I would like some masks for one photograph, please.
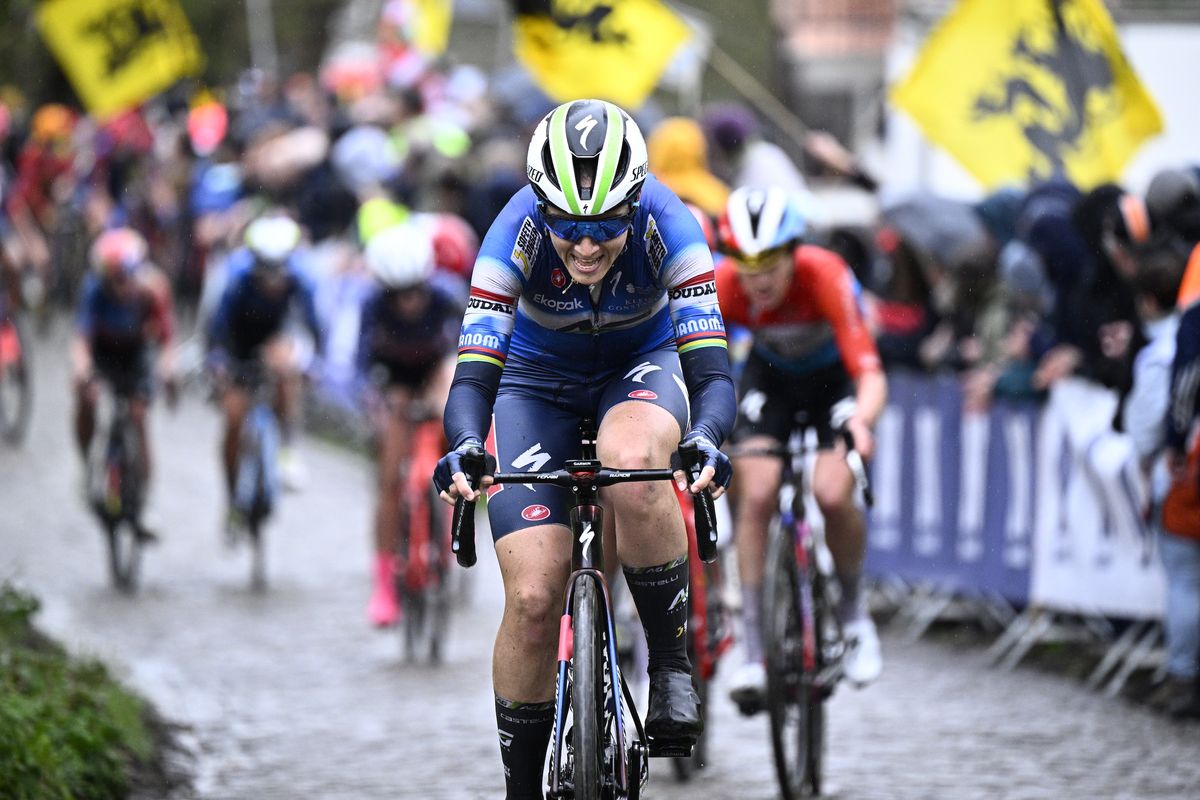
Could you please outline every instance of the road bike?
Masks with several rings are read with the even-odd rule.
[[[144,528],[141,521],[146,489],[143,442],[131,416],[131,398],[118,393],[113,400],[113,411],[102,448],[95,448],[89,464],[88,485],[91,507],[99,518],[107,536],[109,573],[114,586],[119,592],[132,593],[136,591],[140,573],[142,547],[153,538]]]
[[[32,367],[28,346],[30,339],[23,318],[11,305],[0,289],[0,436],[9,444],[21,444],[27,432],[32,406]]]
[[[708,743],[711,732],[711,723],[707,713],[711,685],[715,677],[718,661],[733,644],[730,612],[721,596],[724,588],[723,565],[719,556],[708,562],[701,558],[698,550],[694,510],[684,497],[690,492],[677,490],[689,543],[690,588],[689,593],[689,613],[687,633],[687,653],[693,668],[693,681],[704,717],[703,729],[689,757],[672,759],[672,765],[676,778],[681,781],[688,781],[708,762]]]
[[[581,459],[567,461],[562,470],[540,473],[496,473],[495,484],[544,484],[570,488],[575,500],[569,516],[572,539],[572,571],[567,583],[564,610],[560,623],[555,712],[548,772],[548,797],[557,800],[597,800],[617,797],[637,800],[648,777],[650,757],[686,757],[691,755],[692,743],[648,739],[619,664],[611,597],[603,572],[604,509],[599,505],[599,488],[632,481],[673,480],[673,470],[616,470],[603,467],[596,455],[594,428],[587,422],[581,429]],[[451,545],[461,566],[470,567],[476,562],[473,504],[459,498],[454,511]],[[708,561],[715,557],[716,541],[715,514],[711,497],[705,492],[695,496],[699,554]],[[700,471],[701,455],[693,447],[679,449],[684,469],[696,480]],[[478,486],[484,468],[483,453],[464,459],[465,470],[473,486]],[[632,721],[634,736],[628,736],[627,724]]]
[[[270,379],[264,366],[258,362],[244,362],[238,367],[253,397],[252,404],[242,427],[233,499],[234,509],[244,523],[246,536],[251,546],[251,587],[260,592],[266,587],[265,543],[264,536],[265,523],[274,511],[280,491],[280,481],[278,461],[281,442],[280,426],[272,405],[276,390],[275,381]]]
[[[843,660],[848,648],[836,610],[837,599],[831,559],[821,534],[806,521],[803,459],[806,453],[803,424],[791,438],[788,446],[738,451],[737,456],[767,456],[781,458],[784,470],[779,495],[779,509],[768,530],[763,596],[763,634],[766,676],[766,698],[774,762],[783,800],[821,794],[825,731],[825,704],[844,675]],[[846,458],[865,503],[870,507],[873,499],[867,474],[849,431],[843,428],[837,431],[846,447]]]
[[[440,419],[426,417],[414,421],[410,457],[403,483],[396,574],[396,589],[402,611],[401,632],[406,659],[412,660],[424,652],[432,663],[439,663],[442,657],[452,604],[449,532],[450,510],[439,498],[428,478],[445,449]]]

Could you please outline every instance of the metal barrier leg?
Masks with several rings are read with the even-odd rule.
[[[1108,647],[1102,659],[1089,675],[1085,682],[1085,686],[1090,689],[1097,689],[1103,682],[1108,673],[1116,667],[1134,647],[1139,637],[1143,635],[1146,628],[1151,622],[1135,622],[1128,627],[1117,640]]]
[[[1022,637],[1032,624],[1035,618],[1041,613],[1041,609],[1034,607],[1029,607],[1010,622],[1005,629],[1003,633],[987,650],[984,655],[984,662],[990,666],[997,666],[1011,647]]]
[[[1055,613],[1042,608],[1035,616],[1027,630],[1015,643],[1000,663],[1000,667],[1006,670],[1012,670],[1016,666],[1053,626],[1055,619]]]
[[[1146,657],[1158,642],[1162,634],[1161,626],[1156,623],[1151,623],[1149,630],[1144,634],[1124,660],[1120,668],[1104,688],[1105,697],[1115,697],[1135,670],[1144,663]]]
[[[931,594],[914,610],[913,617],[906,630],[904,638],[907,643],[914,643],[920,639],[938,618],[955,600],[952,594]]]

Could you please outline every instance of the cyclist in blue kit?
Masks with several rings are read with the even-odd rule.
[[[559,106],[538,124],[528,150],[527,175],[530,183],[509,201],[485,237],[473,273],[470,297],[460,336],[458,362],[445,414],[445,432],[453,449],[439,463],[434,479],[445,500],[476,497],[462,471],[463,454],[481,451],[490,427],[495,430],[495,457],[503,471],[555,470],[577,454],[580,420],[597,420],[599,459],[614,469],[665,468],[682,440],[699,445],[706,464],[691,490],[721,493],[732,475],[728,459],[716,448],[733,426],[736,405],[710,253],[699,225],[678,197],[648,174],[646,145],[636,123],[616,105],[598,100],[579,100]],[[552,726],[558,618],[569,569],[568,490],[554,487],[513,486],[492,490],[487,508],[505,588],[505,608],[494,650],[492,682],[509,800],[542,797],[542,767]],[[685,648],[688,579],[687,542],[677,500],[669,485],[633,482],[605,490],[616,521],[617,547],[649,644],[650,702],[645,728],[652,739],[694,740],[702,724]]]

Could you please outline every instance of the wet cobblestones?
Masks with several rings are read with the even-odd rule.
[[[171,719],[187,726],[185,741],[195,752],[195,796],[213,800],[421,798],[497,798],[503,795],[490,692],[491,642],[499,612],[499,580],[491,550],[481,541],[480,565],[471,571],[470,606],[455,621],[446,665],[438,668],[402,662],[398,635],[368,629],[363,612],[368,586],[368,530],[372,480],[368,463],[315,441],[304,447],[313,483],[305,493],[285,497],[281,515],[268,531],[270,591],[261,597],[248,591],[248,553],[224,551],[219,534],[222,500],[217,471],[215,410],[189,398],[174,417],[159,411],[154,423],[159,469],[153,512],[165,540],[146,558],[144,590],[132,600],[108,589],[100,535],[79,499],[79,468],[69,435],[65,350],[39,352],[38,401],[31,436],[23,450],[0,449],[0,574],[30,585],[46,602],[42,623],[73,647],[105,657]],[[1171,723],[1138,707],[1087,692],[1073,681],[1027,668],[1005,674],[981,667],[979,651],[945,644],[905,644],[885,635],[886,674],[878,684],[860,693],[841,687],[831,703],[827,770],[830,796],[847,800],[1118,798],[1200,798],[1200,726]],[[719,689],[712,715],[712,763],[693,783],[676,785],[666,762],[653,761],[650,798],[740,798],[763,800],[776,797],[764,717],[741,719]]]

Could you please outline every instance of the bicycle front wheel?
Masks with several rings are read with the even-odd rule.
[[[603,762],[602,718],[603,690],[603,643],[599,632],[600,612],[594,579],[582,574],[576,580],[573,599],[572,622],[574,647],[572,673],[571,705],[572,715],[573,779],[575,800],[598,800],[601,796],[601,769]]]
[[[114,588],[123,593],[130,594],[136,592],[140,570],[142,536],[133,520],[121,516],[109,523],[106,531],[108,539],[110,573]]]
[[[764,583],[763,606],[767,704],[774,761],[782,796],[786,800],[796,800],[812,788],[811,736],[814,707],[819,714],[820,699],[814,689],[816,668],[811,647],[814,638],[810,620],[806,618],[801,601],[805,577],[796,563],[794,531],[775,522],[768,535],[768,550]]]

